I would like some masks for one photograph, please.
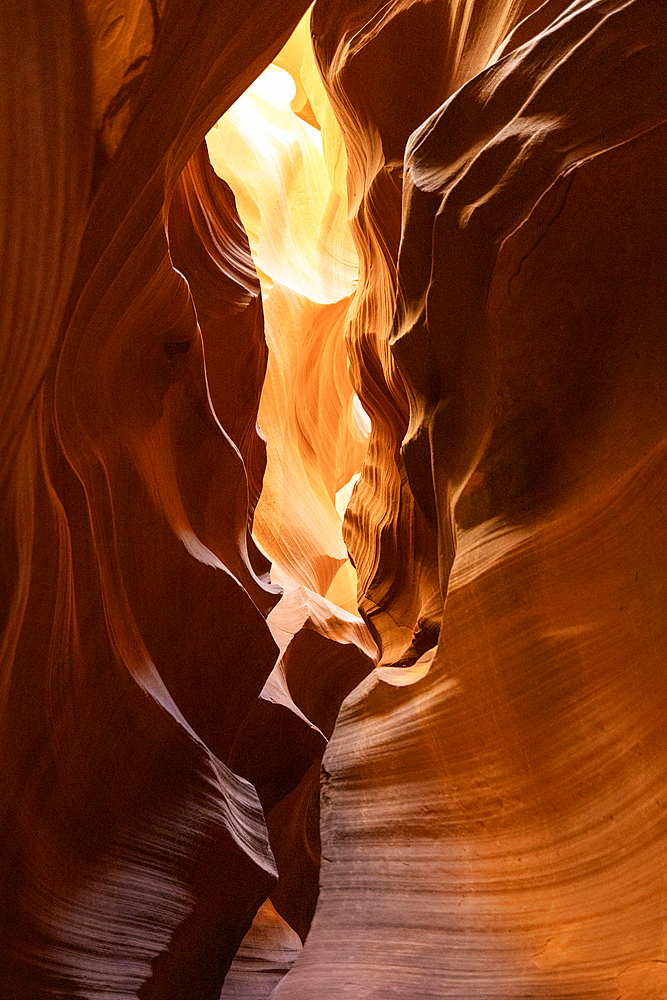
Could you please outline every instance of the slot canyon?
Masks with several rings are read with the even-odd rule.
[[[667,1000],[667,8],[663,0],[64,0],[0,0],[0,249],[1,327],[0,1000]]]

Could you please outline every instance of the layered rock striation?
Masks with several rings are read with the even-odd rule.
[[[417,998],[660,1000],[667,995],[665,585],[667,179],[667,15],[659,0],[450,0],[282,0],[266,4],[26,0],[19,12],[0,6],[0,181],[2,585],[0,688],[0,994],[14,1000],[66,997],[207,1000]]]

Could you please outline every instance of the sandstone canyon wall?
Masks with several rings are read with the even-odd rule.
[[[435,999],[664,1000],[667,996],[667,686],[663,678],[667,641],[667,332],[667,11],[659,0],[316,0],[195,0],[29,0],[0,3],[0,175],[2,606],[0,685],[0,996],[13,1000],[74,997],[161,1000]]]

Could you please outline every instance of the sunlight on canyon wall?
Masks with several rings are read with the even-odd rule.
[[[0,6],[0,351],[1,616],[0,663],[0,997],[10,1000],[462,1000],[664,1000],[667,996],[667,689],[663,675],[667,642],[667,276],[667,12],[656,0],[277,0],[30,0]]]
[[[270,66],[206,136],[213,169],[232,187],[261,281],[269,359],[258,419],[267,437],[267,469],[254,523],[254,535],[273,562],[272,577],[288,588],[303,584],[356,614],[357,607],[356,578],[343,543],[336,497],[360,471],[366,445],[368,421],[350,383],[343,332],[358,276],[357,258],[349,227],[345,181],[346,160],[341,136],[315,67],[307,14],[274,65]],[[308,120],[293,111],[298,92]]]

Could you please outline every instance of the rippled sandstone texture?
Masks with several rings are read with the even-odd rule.
[[[323,862],[318,910],[304,952],[274,994],[282,999],[313,997],[640,998],[665,996],[665,763],[665,397],[665,14],[658,4],[544,6],[409,139],[405,160],[397,315],[392,334],[392,353],[407,387],[411,417],[402,452],[413,495],[437,535],[440,580],[447,597],[438,647],[427,675],[419,663],[403,674],[383,666],[347,700],[324,761]]]
[[[525,3],[317,0],[309,21],[305,3],[27,2],[20,13],[0,5],[2,375],[2,561],[0,994],[18,1000],[57,996],[214,999],[247,931],[222,995],[263,998],[307,942],[273,997],[663,1000],[667,996],[665,591],[666,281],[667,14],[658,0]],[[263,122],[254,140],[236,102],[272,59],[294,82],[294,96],[254,91],[243,98]]]

